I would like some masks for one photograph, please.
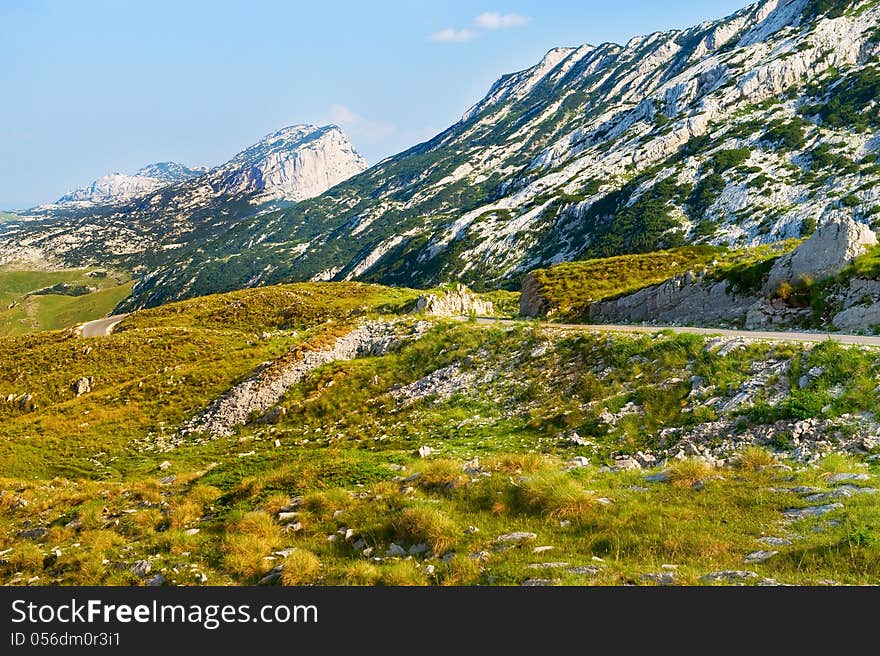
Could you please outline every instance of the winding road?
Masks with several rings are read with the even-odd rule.
[[[87,338],[107,336],[111,334],[116,326],[129,315],[127,314],[118,314],[87,322],[83,324],[79,327],[79,332],[82,338]]]
[[[631,333],[652,334],[663,331],[670,331],[677,334],[693,334],[778,342],[820,343],[826,341],[833,341],[841,344],[880,347],[880,336],[816,332],[755,331],[683,326],[591,324],[573,324],[546,322],[537,322],[541,327],[574,331]],[[110,335],[116,326],[129,315],[119,314],[84,323],[80,327],[80,335],[85,338],[98,337]],[[481,325],[513,325],[522,324],[523,320],[477,317],[477,323]],[[463,321],[468,318],[460,317]]]
[[[539,322],[542,327],[576,331],[601,332],[642,333],[652,334],[666,330],[679,334],[692,334],[780,342],[797,342],[816,343],[831,341],[847,345],[858,345],[880,347],[880,336],[856,335],[836,333],[759,331],[679,326],[643,325],[567,324],[547,322]],[[494,319],[490,317],[478,317],[476,323],[486,325],[498,324],[509,325],[521,324],[522,321],[506,319]]]

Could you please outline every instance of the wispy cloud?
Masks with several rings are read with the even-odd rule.
[[[458,43],[470,41],[482,35],[480,30],[489,31],[495,31],[524,26],[531,21],[529,17],[514,13],[487,12],[474,17],[473,22],[479,30],[465,28],[459,29],[451,27],[436,32],[426,37],[430,41],[445,43]]]
[[[388,122],[376,121],[365,118],[348,107],[341,104],[332,104],[329,111],[331,120],[345,129],[350,136],[373,140],[385,138],[395,133],[398,128],[393,124]]]
[[[462,29],[446,28],[430,35],[427,40],[438,42],[448,43],[457,42],[465,42],[473,39],[479,34],[466,28]]]
[[[474,21],[477,26],[483,29],[490,30],[500,30],[523,26],[529,22],[531,18],[514,13],[486,12],[476,17]]]

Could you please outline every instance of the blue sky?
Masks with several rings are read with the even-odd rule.
[[[621,43],[638,34],[690,25],[729,14],[747,4],[747,0],[666,0],[580,0],[416,1],[150,0],[0,0],[0,209],[23,208],[51,200],[112,170],[129,173],[150,162],[172,160],[193,166],[219,164],[269,132],[292,123],[340,123],[370,164],[424,140],[454,123],[502,74],[532,66],[552,47],[611,41]]]

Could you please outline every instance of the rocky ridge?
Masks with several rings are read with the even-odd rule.
[[[272,410],[290,388],[305,378],[309,373],[322,366],[338,360],[350,360],[358,357],[383,355],[400,344],[403,340],[418,339],[431,326],[429,322],[419,321],[407,328],[399,322],[389,321],[374,321],[365,323],[348,333],[336,339],[332,346],[323,349],[307,351],[290,363],[283,359],[276,363],[269,363],[252,377],[230,389],[184,427],[182,433],[203,433],[215,437],[231,435],[235,428],[246,423],[255,415],[263,415],[262,421],[276,422],[283,415],[283,409]]]
[[[174,162],[165,162],[147,165],[131,176],[116,172],[101,177],[85,187],[69,192],[50,205],[41,206],[39,210],[48,211],[64,206],[84,208],[100,205],[121,203],[157,190],[167,185],[204,174],[208,170],[204,168],[192,169]]]

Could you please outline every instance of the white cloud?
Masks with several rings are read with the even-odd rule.
[[[430,35],[427,39],[431,41],[448,43],[453,42],[465,42],[474,39],[478,34],[475,32],[466,28],[458,30],[453,28],[446,28]]]
[[[502,14],[498,12],[487,12],[476,17],[474,21],[478,27],[488,30],[498,30],[524,26],[530,21],[530,18],[514,13]]]
[[[397,128],[394,124],[386,122],[370,120],[358,114],[348,107],[341,104],[332,104],[329,111],[332,122],[344,128],[350,136],[359,137],[369,140],[386,138],[396,132]]]

